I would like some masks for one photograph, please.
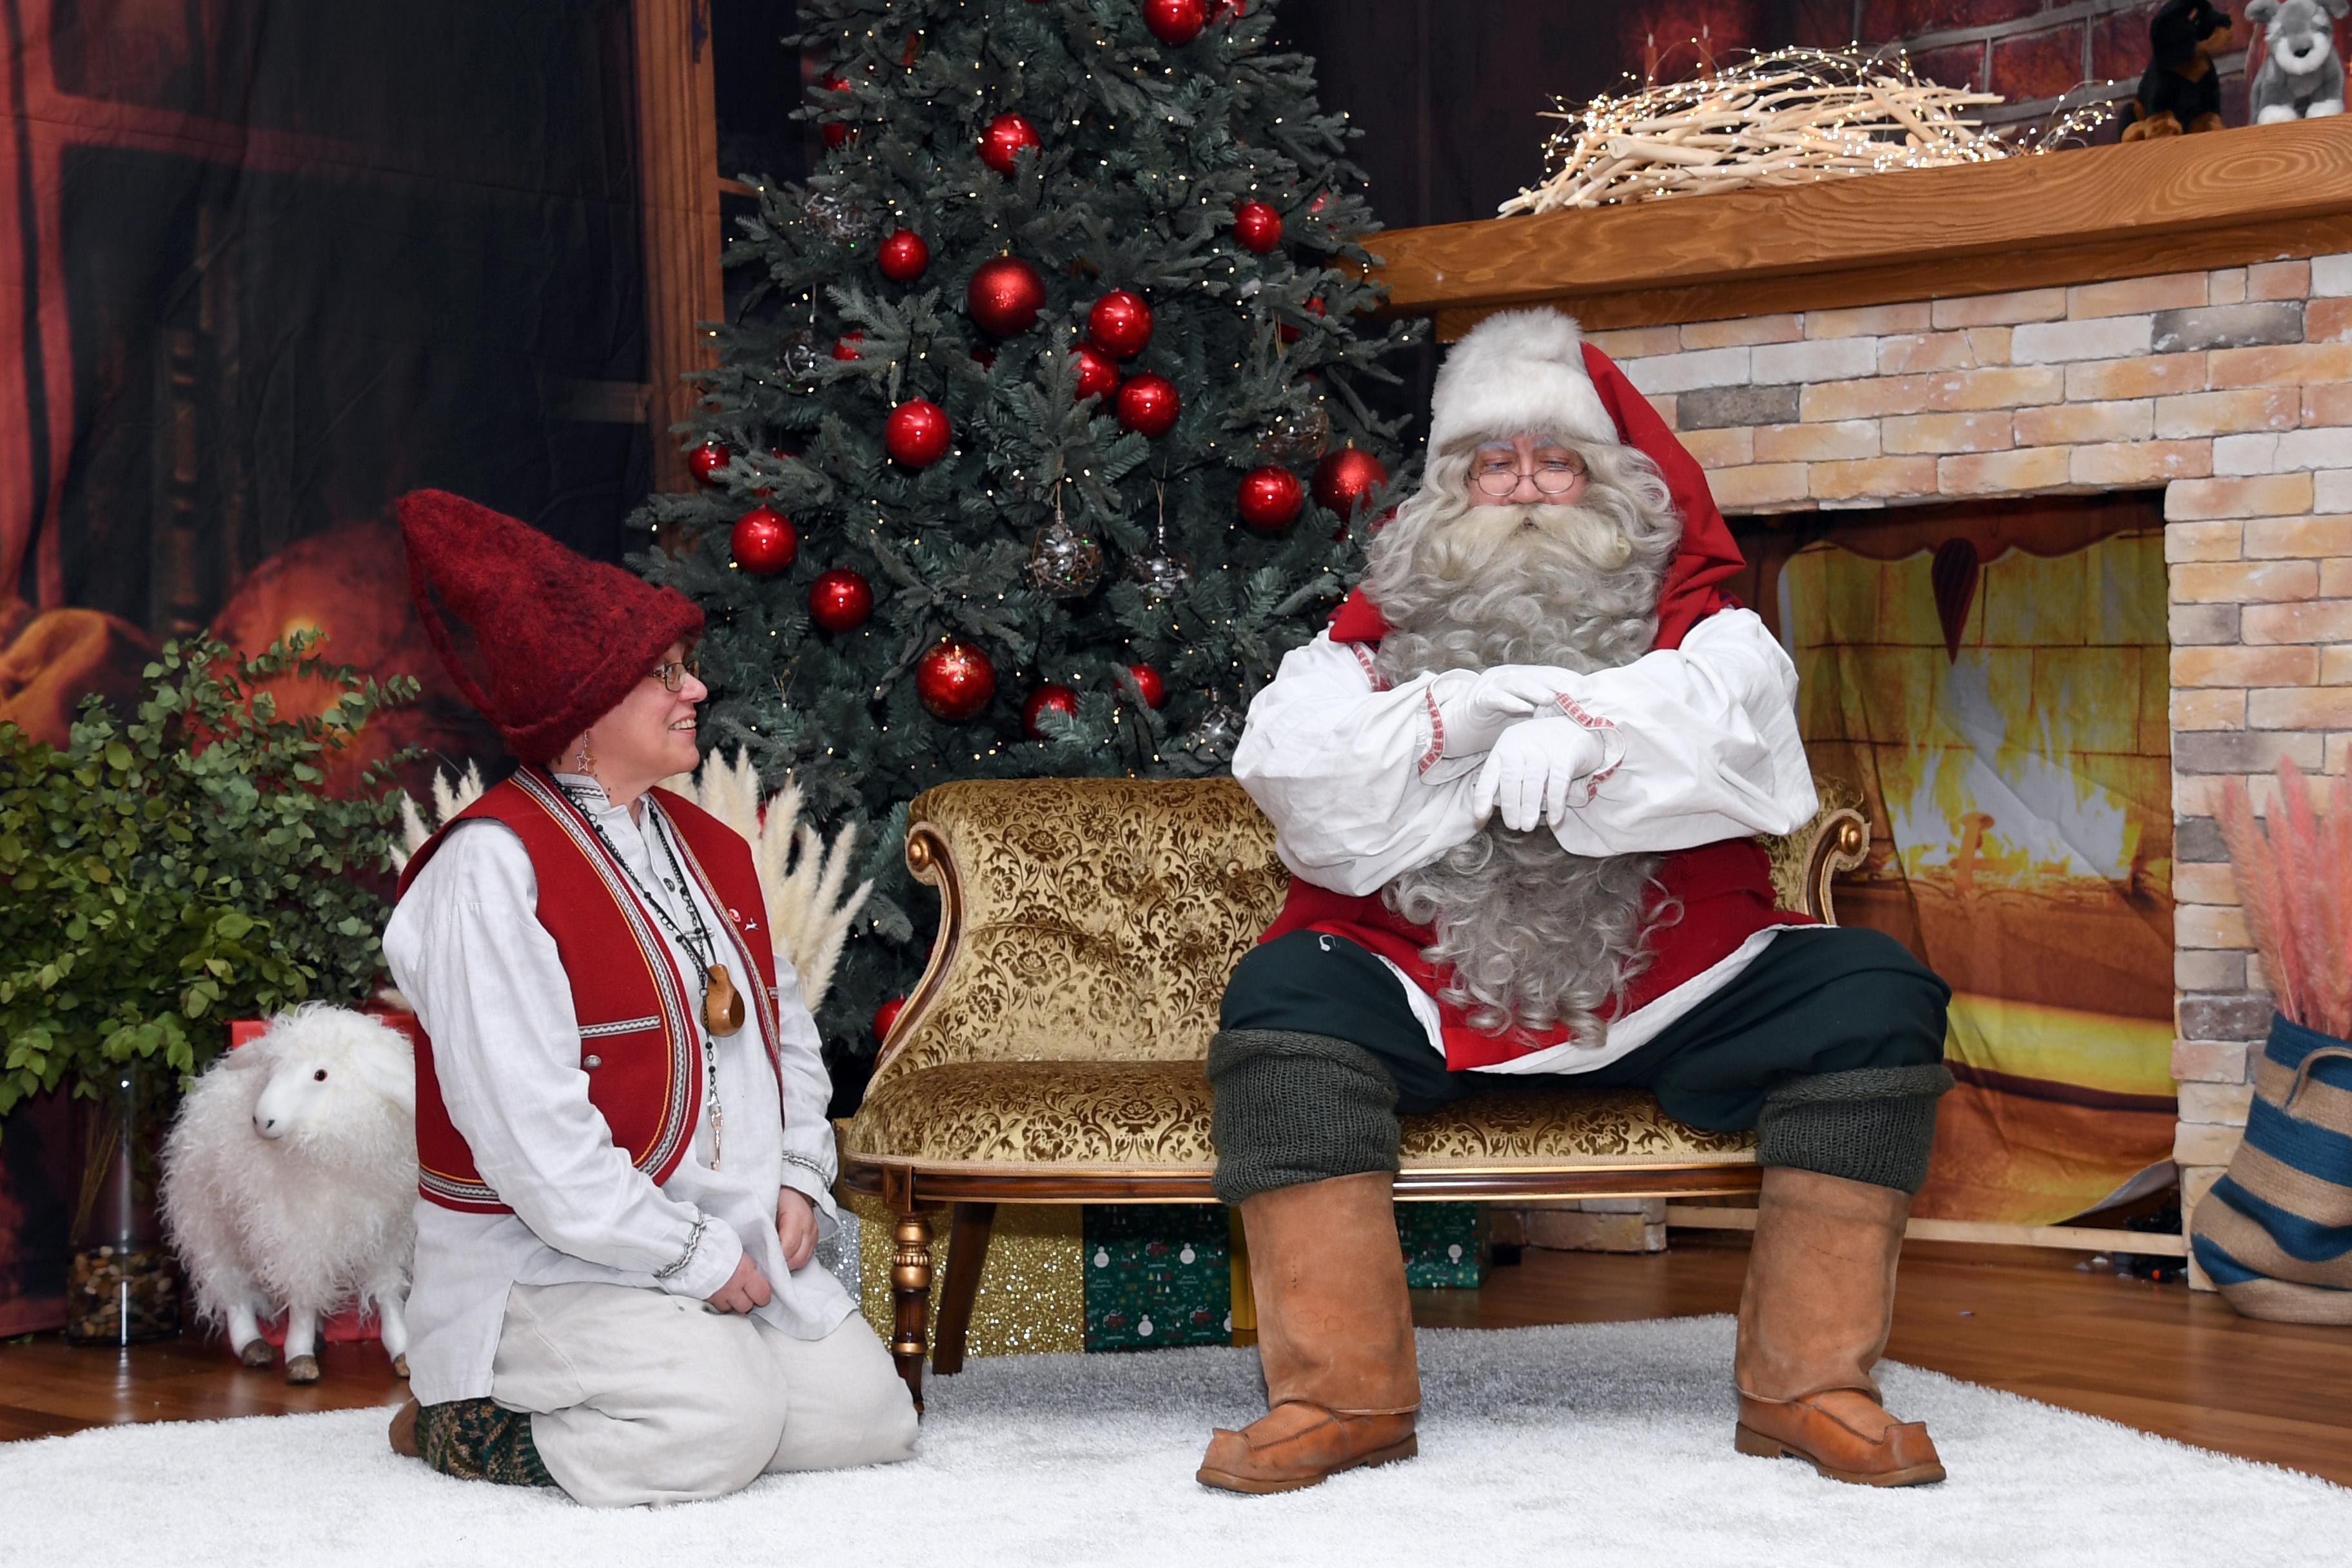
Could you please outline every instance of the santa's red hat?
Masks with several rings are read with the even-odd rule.
[[[411,594],[427,635],[461,692],[499,731],[510,752],[522,763],[544,763],[626,696],[672,644],[695,638],[705,622],[701,609],[676,589],[654,586],[620,567],[589,560],[520,521],[447,492],[420,489],[396,503],[407,550]],[[435,604],[436,595],[472,634],[485,674],[478,680]]]

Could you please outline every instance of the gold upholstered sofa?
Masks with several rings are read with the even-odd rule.
[[[1227,977],[1278,910],[1288,877],[1275,854],[1273,826],[1229,777],[1201,780],[1055,779],[950,783],[912,802],[905,855],[914,876],[940,890],[940,925],[926,973],[885,1039],[861,1109],[839,1127],[844,1185],[879,1198],[894,1217],[892,1353],[918,1399],[927,1349],[935,1372],[956,1372],[997,1204],[1213,1202],[1206,1055]],[[1641,1092],[1515,1088],[1404,1120],[1399,1200],[1686,1196],[1751,1192],[1760,1180],[1748,1135],[1709,1133],[1672,1121]],[[1823,780],[1822,812],[1798,834],[1768,842],[1781,902],[1829,921],[1831,877],[1861,862],[1870,832],[1854,789]],[[953,1208],[936,1349],[929,1346],[931,1215]],[[1245,1291],[1236,1290],[1236,1327],[1252,1319]]]

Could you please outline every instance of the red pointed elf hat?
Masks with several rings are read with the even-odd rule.
[[[652,585],[620,567],[589,560],[520,521],[447,492],[419,489],[396,503],[407,549],[412,598],[429,637],[462,695],[498,728],[509,751],[522,763],[543,763],[622,700],[674,642],[692,640],[705,624],[701,609],[675,589]],[[435,594],[472,634],[487,679],[478,681],[435,603]]]

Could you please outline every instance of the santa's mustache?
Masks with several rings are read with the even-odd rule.
[[[1612,571],[1626,564],[1633,546],[1616,518],[1602,510],[1580,505],[1517,503],[1469,506],[1432,531],[1425,544],[1423,568],[1457,580],[1475,576],[1502,564],[1517,571],[1549,563],[1571,571]]]

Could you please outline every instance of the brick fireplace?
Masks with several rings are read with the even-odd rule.
[[[1731,517],[2139,490],[2160,500],[2168,605],[2173,830],[2176,1157],[2190,1208],[2226,1166],[2247,1114],[2251,1055],[2271,1011],[2213,818],[2223,779],[2249,779],[2260,803],[2279,758],[2332,773],[2352,765],[2352,181],[2344,125],[2315,121],[1996,164],[1391,235],[1385,272],[1400,308],[1431,312],[1448,338],[1493,308],[1550,301],[1579,314],[1707,469],[1718,505]]]

